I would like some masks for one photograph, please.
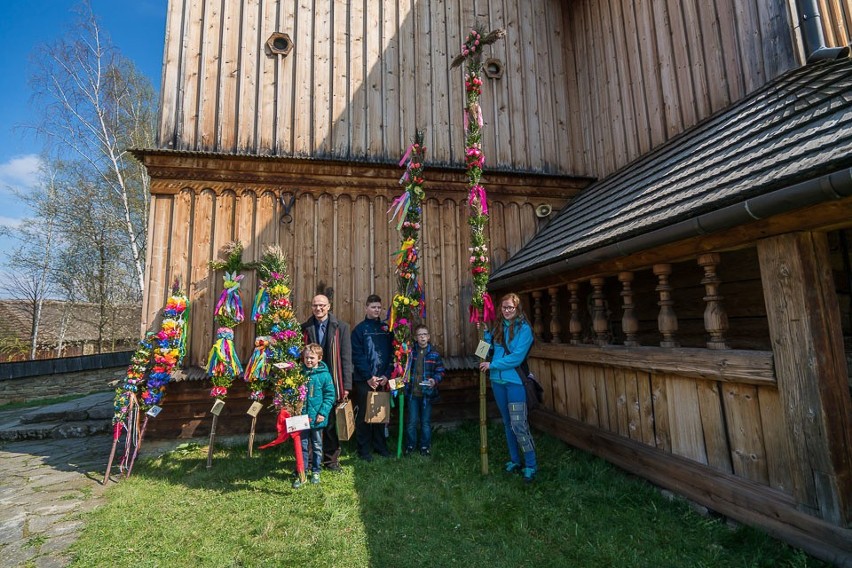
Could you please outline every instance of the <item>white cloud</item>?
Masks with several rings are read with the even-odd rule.
[[[12,228],[16,228],[24,223],[24,219],[5,216],[0,216],[0,226],[5,227]]]
[[[11,187],[20,190],[25,190],[34,186],[38,183],[41,163],[39,156],[35,154],[29,154],[27,155],[15,156],[0,164],[0,188],[5,189]]]

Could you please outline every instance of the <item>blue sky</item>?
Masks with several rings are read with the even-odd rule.
[[[29,213],[11,192],[11,188],[26,190],[34,181],[42,142],[19,126],[35,121],[30,101],[28,62],[36,46],[52,42],[62,36],[75,20],[80,0],[1,0],[0,5],[0,224],[13,226]],[[124,55],[133,61],[141,72],[148,76],[158,94],[161,78],[167,0],[91,0],[92,9],[100,21],[101,28]],[[0,250],[7,248],[10,243],[0,241]]]

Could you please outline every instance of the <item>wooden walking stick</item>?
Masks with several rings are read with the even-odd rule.
[[[247,414],[251,416],[252,418],[248,443],[248,457],[253,457],[253,446],[255,437],[257,417],[258,414],[262,408],[262,404],[258,401],[254,401],[247,411]]]
[[[480,369],[479,374],[479,389],[480,439],[481,473],[486,476],[489,473],[488,458],[487,421],[487,393],[486,372]],[[477,324],[481,343],[484,338],[484,333],[480,324]]]
[[[117,422],[114,427],[112,448],[110,453],[106,470],[102,485],[106,485],[109,479],[111,469],[114,459],[118,442],[120,437],[121,428],[122,426],[121,422]]]
[[[220,399],[217,399],[214,404],[211,410],[213,417],[209,441],[208,453],[206,466],[209,470],[212,466],[212,459],[214,448],[217,422],[222,409],[225,405],[224,401]]]

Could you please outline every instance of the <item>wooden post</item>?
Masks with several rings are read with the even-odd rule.
[[[212,468],[212,457],[214,449],[216,427],[218,419],[218,414],[214,414],[211,427],[206,467],[208,469]]]
[[[481,473],[486,476],[489,472],[488,459],[487,422],[487,387],[485,370],[479,370],[479,402],[480,424],[480,445],[481,467]],[[484,340],[484,329],[483,324],[477,324],[480,341]]]
[[[622,285],[622,290],[619,295],[623,298],[623,304],[622,329],[625,335],[624,345],[628,347],[635,347],[640,345],[636,338],[638,330],[638,320],[634,312],[633,293],[631,285],[635,275],[631,272],[626,271],[618,273],[618,278]]]
[[[535,339],[539,341],[542,340],[544,325],[543,327],[542,314],[542,308],[541,301],[544,293],[540,290],[532,291],[533,303],[533,330]]]
[[[716,273],[716,268],[720,262],[720,254],[711,253],[698,256],[697,263],[704,268],[705,277],[700,281],[705,287],[706,294],[703,298],[706,303],[704,314],[704,321],[705,329],[710,336],[706,344],[707,349],[727,349],[725,335],[729,327],[727,314],[722,303],[723,296],[719,295],[719,287],[721,280]]]
[[[570,294],[569,302],[570,306],[569,330],[570,336],[571,334],[570,344],[577,345],[581,343],[582,325],[579,312],[579,300],[578,296],[579,284],[575,282],[567,284],[567,288]]]
[[[605,298],[603,287],[605,283],[605,278],[601,277],[595,277],[590,280],[593,290],[592,294],[593,304],[592,322],[596,337],[594,342],[598,345],[605,345],[609,344],[609,331]]]
[[[549,287],[548,291],[550,298],[550,323],[551,343],[555,343],[557,344],[562,342],[561,336],[562,326],[558,316],[558,293],[559,289],[555,287]]]
[[[109,476],[114,459],[120,435],[122,424],[119,422],[113,426],[113,441],[107,465],[105,474],[102,485],[106,485],[109,480]]]
[[[653,266],[653,273],[658,277],[659,283],[655,289],[659,294],[659,300],[658,305],[660,309],[658,316],[658,328],[662,336],[660,346],[665,347],[678,347],[679,345],[674,335],[678,329],[678,324],[677,317],[673,308],[674,302],[672,298],[672,288],[668,281],[668,278],[672,271],[670,264],[657,264]]]
[[[773,349],[778,389],[789,439],[790,458],[784,464],[792,469],[793,493],[799,503],[816,508],[823,519],[848,528],[852,522],[852,403],[850,399],[838,301],[834,286],[826,233],[803,233],[781,235],[760,241],[757,247],[767,314]]]
[[[248,442],[248,457],[253,457],[253,446],[255,438],[257,417],[252,415],[252,420],[250,428],[250,432]]]

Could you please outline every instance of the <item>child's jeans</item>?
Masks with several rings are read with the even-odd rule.
[[[432,401],[430,397],[420,397],[408,396],[406,401],[408,408],[408,417],[406,427],[406,447],[411,448],[417,447],[431,449],[431,423]],[[419,445],[418,447],[418,428],[420,436]]]
[[[303,458],[303,462],[305,466],[306,472],[321,472],[322,452],[322,429],[301,430],[301,446]],[[308,463],[309,457],[309,444],[310,446],[310,463]]]

